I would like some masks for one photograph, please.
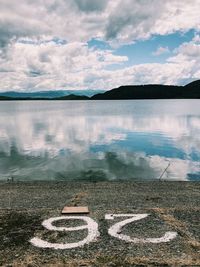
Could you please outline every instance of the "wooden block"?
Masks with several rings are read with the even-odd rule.
[[[65,206],[62,211],[61,213],[64,214],[88,214],[89,212],[89,210],[87,206],[79,207],[71,207]]]

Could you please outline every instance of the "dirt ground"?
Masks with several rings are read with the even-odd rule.
[[[127,182],[20,182],[0,183],[0,266],[27,266],[31,267],[42,266],[170,266],[200,266],[200,182],[171,182],[161,181],[139,182]],[[68,231],[47,230],[41,223],[45,220],[61,216],[61,210],[65,206],[89,206],[90,214],[84,216],[91,218],[93,222],[98,224],[98,236],[91,241],[83,245],[78,246],[89,234],[85,221],[79,219],[67,220],[62,220],[52,223],[55,227],[82,227],[83,229]],[[146,214],[145,218],[126,223],[120,230],[115,232],[119,237],[112,236],[112,227],[128,218],[127,214],[134,216],[140,214]],[[59,244],[69,246],[64,249],[46,248],[34,245],[30,241],[34,238],[39,238],[51,244]],[[151,241],[163,237],[168,232],[177,234],[174,238],[165,242],[161,239],[157,243]],[[124,217],[114,217],[111,221],[106,214],[125,214]],[[70,248],[70,244],[77,244],[78,247]],[[128,236],[130,240],[123,240],[123,236]]]

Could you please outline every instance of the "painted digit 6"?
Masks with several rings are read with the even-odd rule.
[[[63,216],[61,217],[56,217],[48,219],[43,221],[42,225],[47,229],[51,231],[80,231],[78,230],[88,229],[88,233],[87,237],[80,241],[72,243],[51,243],[47,241],[45,241],[39,238],[35,237],[30,240],[31,244],[38,247],[43,248],[64,249],[69,249],[79,247],[89,243],[93,241],[99,236],[98,225],[94,220],[88,217],[84,216]],[[51,224],[54,222],[59,221],[62,220],[82,220],[88,224],[80,226],[74,227],[58,227]]]
[[[168,242],[173,239],[178,235],[176,234],[178,233],[169,231],[164,234],[165,235],[159,238],[130,238],[130,236],[123,234],[121,234],[122,228],[124,226],[132,222],[140,220],[145,218],[150,215],[148,214],[107,214],[106,216],[105,214],[105,219],[112,220],[116,217],[131,217],[115,224],[110,227],[108,231],[109,234],[114,237],[122,240],[127,242],[138,243],[159,243]]]

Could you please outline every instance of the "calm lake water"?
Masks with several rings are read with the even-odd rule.
[[[0,180],[6,180],[12,176],[15,180],[67,180],[71,179],[92,180],[139,179],[153,179],[182,180],[200,180],[200,100],[128,100],[126,101],[27,101],[0,102]]]

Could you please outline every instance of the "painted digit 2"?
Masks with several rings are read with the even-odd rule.
[[[115,224],[110,227],[108,231],[109,234],[114,237],[122,240],[127,242],[138,243],[159,243],[168,242],[175,238],[177,235],[177,233],[176,232],[172,232],[170,231],[165,233],[164,236],[163,236],[159,238],[130,238],[128,235],[122,234],[121,235],[122,227],[132,222],[140,220],[145,218],[150,215],[148,214],[107,214],[106,216],[105,214],[105,219],[109,220],[113,220],[116,217],[131,217]]]
[[[42,248],[64,249],[70,249],[82,246],[89,243],[93,241],[99,236],[98,225],[94,220],[88,217],[84,216],[63,216],[61,217],[57,217],[48,219],[44,221],[43,221],[42,225],[47,229],[53,231],[77,231],[85,229],[88,229],[88,233],[87,237],[82,240],[78,242],[72,243],[52,243],[48,242],[36,237],[31,239],[30,242],[35,246]],[[74,227],[61,227],[53,226],[52,223],[61,220],[82,220],[88,224],[80,226]]]

